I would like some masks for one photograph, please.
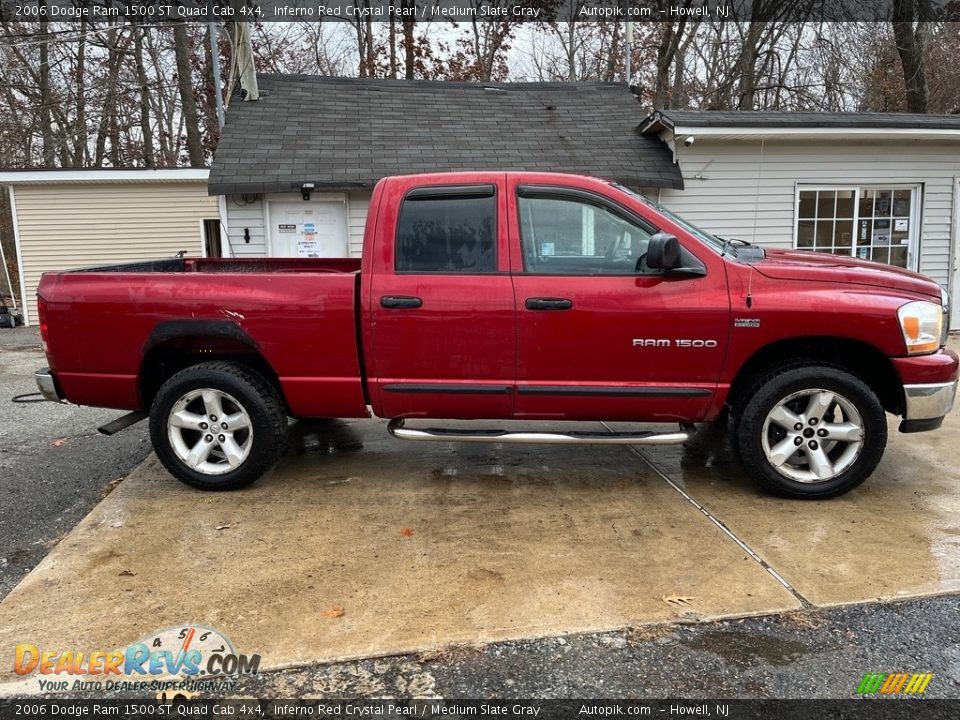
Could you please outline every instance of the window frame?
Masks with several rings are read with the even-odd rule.
[[[520,202],[521,198],[578,201],[585,204],[593,204],[601,206],[628,223],[633,223],[652,236],[662,231],[642,216],[617,202],[603,195],[579,188],[560,186],[533,184],[521,184],[516,187],[516,203],[518,238],[520,243],[520,253],[522,266],[516,274],[520,274],[538,277],[656,277],[655,273],[585,273],[581,274],[538,272],[531,272],[527,267],[527,257],[525,252],[523,223],[520,217]]]
[[[820,184],[795,182],[794,187],[794,209],[793,216],[792,249],[832,254],[818,251],[814,248],[799,247],[798,242],[799,238],[800,206],[800,192],[833,192],[850,191],[854,192],[853,203],[853,235],[850,255],[836,255],[860,260],[856,252],[859,244],[857,239],[860,216],[860,201],[864,190],[910,191],[911,195],[910,242],[907,246],[907,270],[919,271],[922,219],[923,183],[896,182],[884,183],[852,183]],[[901,267],[890,263],[880,263],[895,267]]]
[[[414,276],[487,276],[501,274],[499,270],[499,189],[496,183],[485,182],[481,183],[430,185],[422,185],[409,188],[404,194],[397,213],[393,235],[393,266],[392,270],[395,275]],[[400,253],[399,235],[401,226],[401,218],[405,204],[409,201],[465,199],[493,199],[493,216],[492,233],[493,253],[492,270],[485,271],[458,272],[447,270],[428,271],[422,270],[402,270],[398,268]]]

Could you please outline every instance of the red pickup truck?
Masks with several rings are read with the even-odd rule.
[[[41,328],[50,367],[36,374],[46,398],[134,411],[104,429],[109,432],[148,416],[156,455],[176,478],[201,489],[227,489],[247,485],[273,466],[283,449],[289,418],[384,417],[393,436],[409,440],[667,445],[687,441],[694,423],[726,421],[745,471],[771,492],[794,497],[829,497],[848,491],[872,474],[888,440],[885,411],[900,416],[902,433],[936,429],[953,404],[958,378],[958,356],[945,347],[947,297],[935,282],[912,272],[835,255],[770,250],[710,235],[625,187],[593,178],[558,174],[473,172],[392,177],[376,184],[367,218],[362,259],[172,259],[44,275],[38,291]],[[406,422],[426,418],[472,420],[555,420],[554,432],[406,426]],[[565,421],[680,423],[677,431],[589,432],[563,429]]]

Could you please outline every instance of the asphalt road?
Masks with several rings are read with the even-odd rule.
[[[0,598],[4,597],[91,508],[108,492],[112,485],[142,461],[150,451],[145,422],[109,438],[96,432],[98,426],[118,416],[121,412],[49,403],[16,404],[9,401],[13,396],[37,391],[32,373],[45,364],[36,328],[0,329]]]
[[[722,622],[651,626],[628,631],[492,644],[481,648],[457,648],[424,656],[403,656],[311,667],[241,678],[232,694],[238,697],[303,697],[354,698],[358,697],[531,698],[751,698],[855,698],[858,685],[865,673],[932,672],[934,676],[923,696],[927,698],[960,698],[960,598],[952,596],[887,603],[875,603]]]

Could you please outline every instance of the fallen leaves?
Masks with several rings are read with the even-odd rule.
[[[662,601],[667,604],[674,607],[690,607],[693,601],[697,598],[692,596],[669,595],[669,596],[662,596]]]
[[[118,575],[124,577],[133,577],[137,574],[127,569],[121,571]]]
[[[809,611],[803,610],[798,610],[784,613],[780,617],[780,621],[786,626],[796,629],[818,629],[823,623],[823,619]]]
[[[323,614],[327,617],[333,619],[339,618],[344,616],[345,612],[344,608],[341,606],[333,606],[323,611]]]
[[[411,537],[415,535],[415,529],[408,527],[402,527],[399,534],[403,537]]]
[[[476,645],[460,645],[451,643],[445,646],[422,651],[416,655],[417,662],[422,664],[427,663],[436,663],[451,664],[463,661],[465,659],[483,652],[482,646]]]

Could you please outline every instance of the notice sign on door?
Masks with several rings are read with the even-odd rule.
[[[296,233],[296,224],[279,224],[278,229],[279,227],[279,232],[284,233]]]

